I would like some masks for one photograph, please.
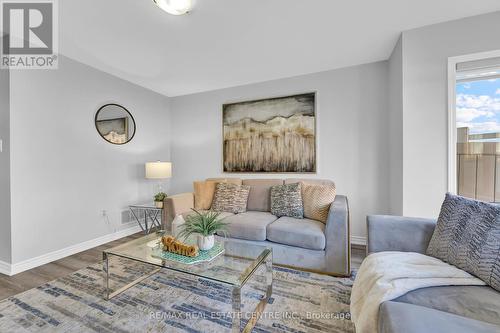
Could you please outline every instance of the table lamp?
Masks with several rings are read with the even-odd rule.
[[[161,180],[170,178],[172,175],[172,164],[169,162],[163,162],[159,161],[155,162],[147,162],[145,165],[145,179],[158,179],[158,192],[162,192],[162,185]]]

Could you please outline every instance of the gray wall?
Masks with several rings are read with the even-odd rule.
[[[14,71],[9,74],[0,70],[0,136],[4,141],[4,152],[0,154],[0,260],[15,263],[120,230],[128,220],[127,207],[130,203],[150,200],[155,184],[144,180],[143,163],[149,160],[173,160],[172,192],[190,191],[193,180],[222,175],[222,103],[317,91],[318,174],[303,176],[334,179],[339,193],[349,195],[352,214],[353,236],[365,236],[365,215],[388,213],[435,217],[447,188],[447,58],[453,56],[500,49],[500,12],[435,25],[404,32],[388,61],[174,98],[170,99],[62,56],[59,71]],[[137,135],[130,144],[119,146],[108,144],[97,134],[93,122],[94,113],[101,105],[110,102],[122,103],[137,120]],[[296,177],[292,175],[237,175],[243,177]],[[100,214],[107,209],[109,221]],[[9,195],[9,172],[11,190]]]
[[[389,110],[390,112],[388,121],[389,123],[389,148],[390,146],[389,163],[390,177],[389,181],[390,195],[390,213],[394,215],[402,215],[403,209],[403,67],[402,38],[399,38],[397,43],[389,59],[388,71],[389,81]]]
[[[404,91],[403,132],[403,214],[413,216],[436,217],[447,189],[447,150],[448,146],[447,131],[447,65],[448,57],[500,49],[500,11],[495,13],[467,18],[408,31],[403,33],[403,85]]]
[[[284,79],[173,98],[171,99],[172,119],[172,159],[176,171],[172,181],[174,192],[191,191],[193,180],[222,175],[222,103],[286,95],[304,92],[317,91],[317,116],[318,174],[303,177],[329,178],[336,181],[338,192],[349,197],[352,215],[352,235],[357,236],[365,236],[365,219],[367,214],[387,213],[389,209],[389,189],[387,185],[389,181],[389,136],[387,96],[388,92],[387,61]],[[235,175],[228,174],[224,176],[273,178],[280,177],[296,177],[296,175]]]
[[[9,71],[4,69],[0,69],[0,140],[3,140],[3,150],[0,154],[0,261],[11,263],[11,242],[10,203],[10,128],[9,107],[10,101],[9,78]],[[2,42],[2,38],[0,38],[0,43]]]
[[[11,137],[12,259],[15,263],[115,232],[133,224],[123,224],[129,221],[127,209],[128,204],[152,200],[155,183],[144,179],[144,162],[158,160],[170,161],[170,122],[168,98],[61,56],[58,70],[30,70],[11,72]],[[112,101],[124,105],[133,115],[137,124],[136,136],[130,143],[122,146],[107,143],[98,134],[94,125],[94,114],[100,106]],[[107,210],[109,221],[101,215],[102,210]]]

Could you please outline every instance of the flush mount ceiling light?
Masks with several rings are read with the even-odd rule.
[[[190,0],[153,0],[154,3],[159,7],[165,11],[173,15],[182,15],[187,13],[191,10],[192,6],[192,1]]]

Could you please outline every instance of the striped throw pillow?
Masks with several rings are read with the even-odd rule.
[[[335,185],[314,185],[302,183],[302,194],[304,209],[304,217],[326,223],[328,216],[331,204],[335,199],[336,193],[336,189]]]
[[[438,221],[427,250],[427,254],[442,260],[478,277],[493,288],[500,291],[500,205],[483,202],[454,195],[448,193],[442,205]]]

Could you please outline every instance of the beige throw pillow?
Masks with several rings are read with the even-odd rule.
[[[211,209],[218,212],[228,212],[236,214],[246,212],[250,186],[230,184],[231,183],[217,183],[216,189],[213,200]]]
[[[302,196],[304,208],[304,217],[311,219],[320,221],[326,224],[331,203],[335,200],[336,193],[336,189],[335,185],[314,185],[302,183]]]
[[[211,207],[215,191],[216,186],[216,182],[212,181],[196,181],[193,183],[194,193],[194,208],[198,210],[209,210]]]

